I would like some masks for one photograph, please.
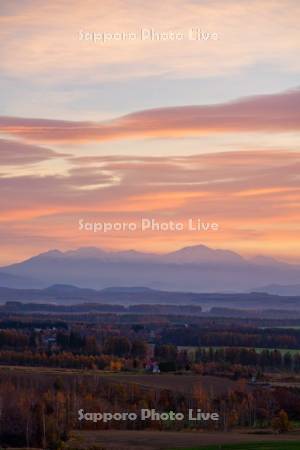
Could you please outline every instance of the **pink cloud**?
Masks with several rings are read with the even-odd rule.
[[[180,220],[195,216],[220,223],[222,229],[218,236],[207,236],[207,245],[213,245],[215,239],[226,248],[229,242],[241,251],[250,247],[264,252],[267,244],[271,248],[280,251],[290,251],[299,258],[299,218],[300,186],[299,182],[300,154],[283,149],[279,151],[242,151],[200,155],[173,157],[140,157],[114,156],[74,158],[69,161],[74,164],[64,176],[35,174],[19,176],[13,174],[0,177],[1,206],[0,231],[18,255],[20,248],[19,236],[26,237],[26,244],[41,250],[49,247],[49,242],[54,246],[75,246],[94,245],[97,238],[97,245],[115,246],[120,244],[124,246],[128,245],[128,239],[133,239],[131,246],[144,249],[148,244],[159,250],[178,239],[177,235],[164,235],[162,239],[155,233],[146,240],[144,235],[97,236],[79,233],[77,227],[79,217],[89,221],[134,221],[141,217],[154,217],[162,221],[169,219]],[[183,243],[191,243],[191,239],[200,239],[195,235],[188,234],[181,237]]]
[[[30,164],[55,158],[60,157],[69,156],[66,154],[59,154],[52,150],[41,146],[31,145],[21,142],[14,141],[10,140],[0,139],[0,163],[3,165],[17,165]]]
[[[140,111],[105,122],[77,122],[41,119],[28,119],[13,117],[0,117],[0,131],[4,134],[35,142],[62,142],[79,143],[93,141],[99,141],[146,138],[181,137],[199,136],[205,134],[233,132],[288,132],[300,130],[300,88],[283,93],[242,98],[237,101],[213,105],[172,107]]]

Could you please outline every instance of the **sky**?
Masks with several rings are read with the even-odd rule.
[[[86,246],[93,246],[116,250],[133,249],[144,251],[166,252],[190,245],[204,244],[214,248],[231,249],[247,257],[261,254],[300,264],[300,57],[299,0],[167,0],[163,2],[138,0],[2,0],[0,4],[0,238],[1,242],[0,265],[5,265],[54,248],[65,250]],[[138,223],[142,218],[152,219],[159,223],[185,223],[191,218],[219,225],[218,231],[194,232],[185,227],[180,231],[116,231],[105,233],[78,229],[79,220],[89,223]]]

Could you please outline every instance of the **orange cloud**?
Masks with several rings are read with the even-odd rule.
[[[41,119],[27,119],[11,117],[0,117],[0,132],[6,135],[12,136],[35,142],[58,142],[81,143],[95,141],[102,141],[138,138],[162,138],[169,137],[173,138],[197,136],[204,134],[209,134],[229,132],[288,132],[300,130],[300,89],[277,94],[243,98],[238,101],[206,106],[192,106],[174,107],[155,109],[137,112],[113,120],[100,123],[88,122],[75,122]]]
[[[1,206],[0,232],[7,245],[23,248],[20,237],[31,243],[31,248],[42,250],[52,247],[70,248],[82,245],[103,245],[115,248],[135,247],[140,249],[161,251],[184,245],[189,245],[203,242],[214,247],[231,248],[242,253],[290,254],[300,259],[300,184],[299,180],[300,166],[300,152],[259,150],[232,152],[176,157],[141,157],[111,156],[72,159],[73,167],[65,176],[0,176]],[[137,221],[141,217],[155,217],[159,222],[168,220],[183,221],[190,217],[200,217],[203,221],[220,223],[220,232],[213,234],[200,234],[189,232],[160,234],[153,232],[146,235],[139,233],[130,234],[125,232],[105,235],[78,232],[78,221],[81,217],[86,221]]]

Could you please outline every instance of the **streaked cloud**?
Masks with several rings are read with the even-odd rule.
[[[16,165],[31,164],[43,161],[51,160],[51,159],[59,157],[68,156],[67,154],[57,153],[51,149],[34,145],[30,145],[22,142],[10,140],[0,139],[0,164],[5,166],[8,165]]]
[[[30,236],[35,247],[44,250],[49,246],[49,239],[58,246],[70,248],[82,245],[95,245],[116,248],[132,247],[157,250],[172,249],[179,237],[181,245],[195,244],[200,242],[225,248],[229,247],[241,252],[261,253],[261,247],[269,254],[299,256],[300,188],[300,152],[281,151],[245,151],[174,157],[142,157],[110,156],[73,159],[71,168],[65,176],[13,176],[0,178],[0,190],[6,194],[1,198],[1,228],[12,237],[19,234]],[[220,233],[198,235],[194,233],[169,234],[161,236],[154,232],[147,235],[122,233],[108,234],[104,236],[78,232],[78,220],[83,217],[88,221],[133,221],[143,217],[155,217],[158,221],[173,220],[184,220],[188,217],[199,217],[207,221],[217,221],[221,228]]]
[[[76,122],[41,119],[29,119],[10,117],[0,117],[0,129],[1,133],[35,142],[55,142],[84,143],[92,141],[104,141],[137,138],[177,138],[199,136],[207,134],[241,132],[283,132],[300,131],[300,88],[283,93],[244,98],[234,102],[212,105],[161,108],[137,112],[112,120],[98,123],[94,122]]]

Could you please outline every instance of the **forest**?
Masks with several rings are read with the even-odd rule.
[[[0,403],[1,413],[0,442],[5,446],[57,449],[67,448],[71,431],[88,429],[95,430],[102,427],[138,430],[148,429],[167,430],[190,429],[191,421],[185,420],[179,423],[142,421],[103,424],[78,421],[78,410],[103,412],[107,411],[122,412],[128,410],[137,414],[143,408],[154,409],[161,413],[171,411],[182,412],[186,418],[190,408],[218,413],[221,421],[193,424],[193,427],[226,431],[242,427],[270,429],[280,433],[288,432],[300,418],[300,389],[297,384],[300,371],[300,332],[293,320],[280,327],[277,320],[244,319],[212,317],[195,319],[194,315],[168,318],[163,314],[133,314],[125,316],[98,312],[98,316],[75,313],[71,310],[67,313],[49,315],[45,313],[7,313],[0,315]]]

